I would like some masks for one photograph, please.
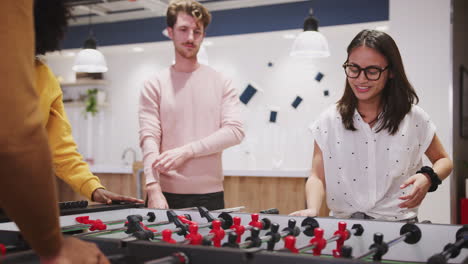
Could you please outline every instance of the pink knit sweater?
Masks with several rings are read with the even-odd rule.
[[[243,127],[240,118],[240,108],[239,99],[231,81],[227,79],[220,73],[205,65],[201,65],[192,73],[178,72],[172,67],[162,71],[156,76],[146,81],[140,97],[139,115],[140,131],[140,144],[143,153],[144,169],[147,184],[159,182],[164,192],[183,194],[199,194],[223,191],[222,151],[229,147],[240,143],[244,136]],[[160,153],[175,148],[183,146],[188,144],[192,149],[195,157],[186,161],[182,166],[167,173],[160,173],[152,168],[152,165]]]

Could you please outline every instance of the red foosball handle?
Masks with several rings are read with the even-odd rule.
[[[0,256],[2,256],[6,255],[6,247],[2,244],[0,244]]]

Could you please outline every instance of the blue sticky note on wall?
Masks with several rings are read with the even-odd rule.
[[[270,111],[270,116],[269,120],[271,123],[275,123],[277,118],[277,111]]]
[[[256,94],[257,90],[256,88],[249,84],[244,90],[241,94],[240,97],[240,101],[245,104],[247,105],[247,104],[252,98],[255,94]]]
[[[318,72],[315,78],[316,81],[320,82],[324,76],[324,74],[320,72]]]
[[[297,108],[302,101],[303,99],[299,96],[297,96],[293,102],[292,105],[293,108]]]

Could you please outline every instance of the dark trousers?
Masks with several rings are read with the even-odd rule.
[[[203,194],[178,194],[163,192],[164,195],[168,203],[169,209],[177,209],[194,207],[198,207],[202,206],[208,208],[206,209],[210,210],[224,209],[224,192],[220,192]]]

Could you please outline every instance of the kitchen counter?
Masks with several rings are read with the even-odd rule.
[[[100,173],[119,174],[133,174],[133,170],[131,165],[117,164],[98,164],[90,166],[90,168],[91,172],[96,173]]]

